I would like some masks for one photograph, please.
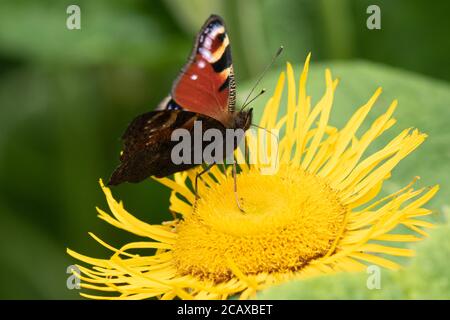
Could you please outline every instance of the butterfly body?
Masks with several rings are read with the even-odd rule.
[[[202,133],[209,129],[218,129],[222,136],[223,146],[219,146],[225,151],[227,129],[241,129],[245,131],[250,127],[252,119],[252,111],[235,111],[235,84],[230,45],[223,20],[218,15],[211,15],[201,29],[196,38],[194,47],[188,61],[175,81],[170,95],[163,100],[154,111],[145,113],[135,118],[130,124],[122,137],[124,147],[120,159],[121,163],[112,174],[108,185],[116,185],[126,182],[137,183],[151,176],[164,177],[180,171],[187,170],[199,164],[194,161],[194,154],[190,155],[192,162],[176,164],[172,161],[172,150],[178,142],[171,139],[174,129],[186,129],[190,134],[194,146],[194,123],[200,120]],[[202,140],[201,145],[202,150],[210,143]],[[233,141],[233,146],[237,146],[238,141]]]

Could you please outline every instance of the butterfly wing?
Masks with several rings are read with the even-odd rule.
[[[174,83],[170,95],[161,102],[155,111],[149,112],[136,117],[131,123],[122,137],[124,144],[124,148],[120,158],[121,163],[113,173],[109,182],[110,185],[117,185],[123,182],[139,182],[150,176],[163,177],[179,171],[186,170],[195,166],[194,161],[189,164],[175,165],[171,159],[171,151],[177,142],[171,141],[171,133],[178,128],[186,128],[193,136],[193,125],[195,120],[201,120],[203,132],[210,128],[215,128],[225,132],[225,128],[229,126],[231,113],[235,107],[235,84],[229,40],[223,19],[216,15],[211,15],[205,23],[196,38],[193,50],[186,64]]]
[[[235,107],[235,82],[232,63],[230,44],[223,19],[216,15],[211,15],[203,26],[196,38],[193,50],[188,61],[175,81],[171,92],[171,96],[163,103],[162,107],[171,110],[182,109],[207,115],[223,123],[226,127],[230,119],[230,111],[234,111]]]
[[[126,182],[137,183],[151,176],[164,177],[179,171],[183,171],[196,166],[193,152],[190,153],[190,159],[189,163],[175,164],[172,160],[172,150],[179,141],[172,141],[171,137],[174,129],[186,129],[189,133],[191,138],[190,145],[194,146],[194,121],[201,121],[202,135],[207,130],[211,128],[219,129],[224,135],[225,127],[218,121],[213,118],[197,113],[180,110],[162,110],[145,113],[135,118],[130,124],[122,137],[124,144],[124,148],[120,158],[121,163],[113,173],[108,184],[111,185],[117,185]],[[202,151],[205,146],[203,142]]]

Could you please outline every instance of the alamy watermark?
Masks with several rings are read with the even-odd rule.
[[[66,20],[66,25],[67,29],[72,30],[77,30],[81,29],[81,10],[79,6],[77,5],[69,5],[66,10],[66,13],[69,15]]]
[[[174,165],[189,164],[229,164],[238,163],[258,164],[261,173],[266,175],[275,174],[278,170],[278,144],[279,130],[255,129],[251,128],[246,131],[240,128],[234,129],[229,128],[224,131],[214,128],[202,129],[202,121],[195,121],[192,131],[182,128],[175,129],[172,133],[171,141],[176,142],[171,151],[171,160]],[[239,157],[235,159],[234,149],[238,149],[243,157]]]
[[[367,18],[366,25],[369,30],[373,30],[375,29],[380,30],[381,28],[381,10],[379,6],[377,5],[371,5],[367,7],[366,13],[371,15]]]
[[[75,265],[71,265],[67,267],[66,272],[68,274],[70,274],[66,281],[66,285],[69,290],[78,289],[82,288],[81,287],[81,281],[79,277],[80,273],[80,272],[79,268]]]
[[[369,290],[373,290],[377,289],[377,290],[381,289],[381,270],[379,266],[375,265],[369,265],[366,270],[367,274],[369,274],[368,279],[367,277],[366,285]]]

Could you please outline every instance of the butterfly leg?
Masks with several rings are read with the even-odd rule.
[[[199,198],[198,193],[198,180],[202,175],[210,170],[215,164],[216,163],[212,163],[212,164],[207,165],[207,167],[201,171],[202,172],[196,174],[195,181],[194,189],[195,193],[195,200],[196,202]]]
[[[222,167],[225,178],[227,178],[227,171],[225,163],[222,163]]]
[[[245,213],[245,212],[241,206],[239,199],[239,197],[237,191],[237,176],[236,163],[236,159],[233,163],[233,168],[232,172],[234,181],[234,191],[236,203],[238,207],[241,212]]]

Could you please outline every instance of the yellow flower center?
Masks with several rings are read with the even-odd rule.
[[[299,270],[312,260],[319,258],[327,254],[342,229],[347,208],[341,204],[337,192],[330,188],[322,178],[307,173],[299,168],[284,166],[274,175],[262,175],[255,168],[238,176],[238,192],[245,214],[238,209],[235,201],[233,189],[233,180],[230,176],[225,182],[215,184],[212,188],[205,188],[201,193],[195,211],[181,222],[178,227],[178,238],[173,251],[175,263],[179,274],[189,274],[219,282],[231,279],[230,261],[245,274],[255,274],[263,272],[285,272]]]

